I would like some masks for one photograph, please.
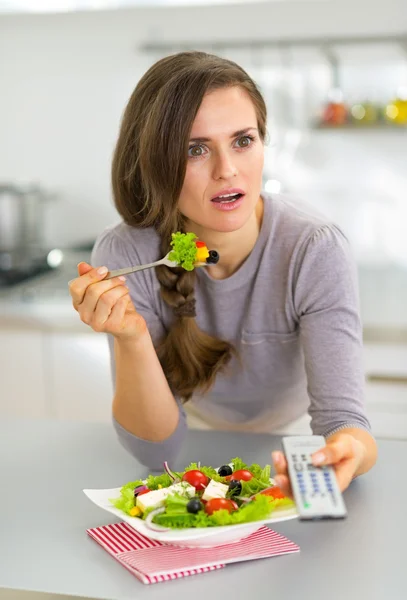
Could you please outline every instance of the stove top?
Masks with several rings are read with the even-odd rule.
[[[0,288],[7,288],[30,280],[37,276],[54,270],[55,269],[46,263],[34,265],[29,269],[22,271],[16,270],[0,271]]]

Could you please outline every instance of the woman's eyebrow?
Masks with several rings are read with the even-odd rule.
[[[233,138],[241,136],[247,133],[252,130],[257,131],[257,128],[253,127],[247,127],[245,128],[237,131],[231,134],[230,138]],[[192,138],[188,141],[196,143],[203,142],[209,142],[212,140],[209,138],[203,137],[200,137],[196,138]]]

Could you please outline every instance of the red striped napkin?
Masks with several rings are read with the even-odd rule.
[[[145,584],[155,583],[183,577],[222,568],[229,563],[269,557],[298,552],[301,548],[285,537],[264,526],[249,536],[237,542],[211,548],[196,548],[192,549],[166,544],[147,538],[136,531],[128,524],[123,522],[95,528],[89,529],[86,532],[117,560]]]

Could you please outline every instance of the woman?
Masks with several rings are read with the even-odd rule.
[[[305,413],[308,407],[313,432],[326,436],[326,447],[314,457],[315,464],[334,464],[342,491],[353,478],[369,470],[376,461],[376,446],[364,411],[361,325],[358,308],[356,272],[345,237],[336,226],[282,196],[261,193],[267,108],[259,91],[246,72],[233,62],[198,51],[165,57],[150,68],[137,85],[126,107],[113,159],[112,178],[114,201],[123,222],[102,232],[94,247],[91,264],[79,263],[78,276],[70,286],[73,303],[82,320],[98,332],[109,333],[115,389],[113,404],[114,424],[122,444],[142,463],[156,470],[178,453],[187,429],[186,417],[196,418],[207,427],[268,433]],[[152,262],[169,252],[172,231],[192,232],[221,255],[219,263],[190,272],[161,266],[122,278],[105,280],[107,270]],[[290,494],[285,458],[281,452],[272,453],[279,485]]]

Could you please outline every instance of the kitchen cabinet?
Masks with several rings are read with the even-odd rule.
[[[113,395],[108,344],[106,336],[92,332],[86,333],[49,332],[47,336],[45,348],[46,361],[49,366],[48,392],[52,398],[52,408],[53,416],[59,419],[105,422],[111,420],[111,408]]]
[[[13,329],[1,328],[0,333],[0,416],[37,417],[44,417],[49,411],[48,401],[49,397],[46,392],[46,373],[43,353],[44,335],[41,330],[31,329]]]

